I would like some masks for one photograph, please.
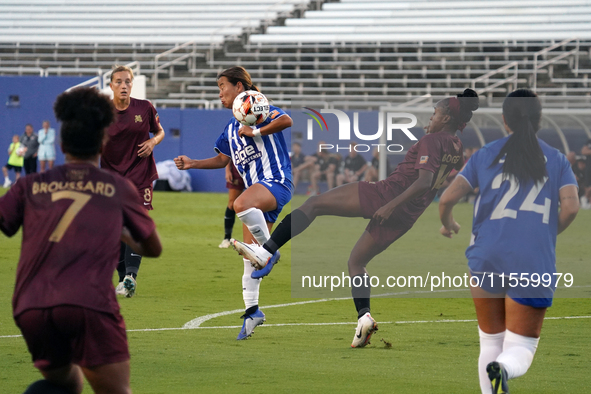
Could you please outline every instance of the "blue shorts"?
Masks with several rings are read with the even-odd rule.
[[[258,182],[258,183],[264,186],[272,193],[275,198],[277,203],[277,207],[274,211],[264,212],[264,215],[267,222],[271,223],[275,223],[284,206],[291,200],[293,193],[293,187],[290,181],[286,181],[287,183],[283,184],[276,181],[266,180]]]
[[[554,290],[554,287],[537,286],[537,287],[530,286],[525,286],[520,283],[516,283],[515,280],[511,281],[506,277],[503,279],[496,273],[491,280],[490,273],[475,273],[470,269],[471,276],[478,278],[479,287],[489,293],[497,295],[504,294],[520,304],[537,308],[546,308],[552,306]],[[510,285],[511,282],[514,286]]]

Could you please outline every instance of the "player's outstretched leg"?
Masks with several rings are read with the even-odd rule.
[[[494,361],[489,363],[486,369],[492,386],[492,390],[493,394],[508,394],[509,390],[507,382],[507,373],[500,363]]]

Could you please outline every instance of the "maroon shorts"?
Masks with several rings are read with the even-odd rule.
[[[364,218],[371,219],[366,230],[372,237],[377,244],[385,248],[405,234],[413,225],[402,220],[394,213],[387,222],[381,225],[376,221],[372,219],[375,212],[396,197],[401,192],[387,187],[383,182],[373,183],[362,181],[358,183],[358,187],[361,211]]]
[[[233,182],[226,182],[226,188],[231,189],[239,190],[243,190],[246,189],[244,182],[242,178],[233,164],[231,164],[230,169],[231,167],[231,171]]]
[[[87,368],[126,361],[130,359],[124,321],[119,312],[115,315],[96,311],[78,306],[66,305],[50,308],[27,310],[14,319],[22,333],[32,357],[35,367],[41,370],[49,370],[62,367],[73,363]]]
[[[138,189],[138,193],[140,197],[141,202],[146,210],[153,210],[152,202],[153,194],[153,184],[148,187]]]

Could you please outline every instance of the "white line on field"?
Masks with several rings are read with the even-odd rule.
[[[219,326],[197,327],[187,328],[183,327],[179,328],[167,328],[145,329],[132,329],[126,331],[128,332],[141,332],[164,331],[175,331],[199,329],[233,329],[240,328],[241,324],[234,326]],[[265,324],[259,327],[277,327],[300,326],[319,326],[356,325],[356,322],[327,322],[323,323],[289,323],[269,324]],[[476,319],[464,319],[462,320],[431,320],[409,321],[393,321],[377,322],[380,324],[418,324],[441,323],[459,323],[476,322]],[[556,320],[579,319],[590,319],[591,316],[567,316],[565,317],[546,317],[545,320]],[[6,336],[0,336],[0,338],[20,338],[22,335],[8,335]]]

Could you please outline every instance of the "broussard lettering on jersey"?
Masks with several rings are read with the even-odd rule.
[[[244,166],[257,159],[262,157],[262,152],[260,152],[256,146],[248,144],[244,146],[239,145],[237,150],[234,151],[234,162],[237,167],[239,165]]]
[[[58,182],[54,181],[49,183],[43,182],[34,182],[32,186],[32,191],[33,195],[40,193],[54,193],[60,191],[71,191],[88,192],[108,197],[112,197],[115,193],[115,186],[110,183],[88,181],[86,182],[82,181],[74,182]]]

